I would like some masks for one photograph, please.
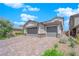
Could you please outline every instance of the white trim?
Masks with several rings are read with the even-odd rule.
[[[60,27],[62,26],[58,25],[57,29],[58,27],[58,34],[61,34],[61,28]]]
[[[47,23],[51,23],[57,21],[59,21],[63,23],[63,19],[58,18],[60,19],[56,18],[50,21],[45,22],[45,25]]]
[[[44,26],[47,27],[56,26],[58,25],[47,25],[49,26]]]

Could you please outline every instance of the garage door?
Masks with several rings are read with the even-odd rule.
[[[47,27],[47,36],[52,36],[56,37],[57,33],[57,26],[50,26],[52,27]]]
[[[30,34],[37,34],[38,30],[37,27],[33,27],[31,28],[27,28],[27,33]]]

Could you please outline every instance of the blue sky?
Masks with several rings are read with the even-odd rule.
[[[65,17],[64,18],[64,30],[67,31],[69,26],[68,27],[69,17],[74,14],[79,13],[79,4],[75,3],[35,3],[37,4],[31,3],[0,3],[0,17],[1,17],[5,18],[9,20],[16,26],[22,25],[30,19],[31,20],[33,20],[41,22],[49,20],[57,16]]]

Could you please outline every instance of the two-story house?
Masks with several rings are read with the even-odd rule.
[[[76,36],[79,32],[79,14],[75,14],[75,15],[70,16],[69,26],[70,32],[69,32],[71,36]]]

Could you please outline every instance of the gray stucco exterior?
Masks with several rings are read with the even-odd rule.
[[[79,32],[79,14],[75,14],[75,15],[70,16],[69,27],[70,30],[69,33],[71,36],[76,36]]]

